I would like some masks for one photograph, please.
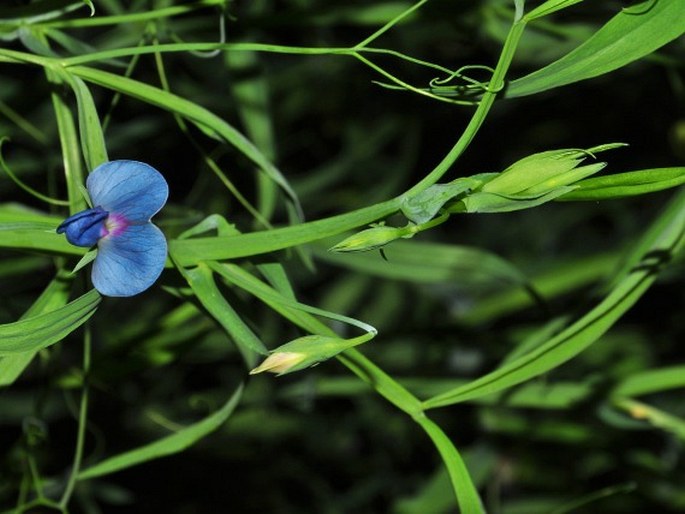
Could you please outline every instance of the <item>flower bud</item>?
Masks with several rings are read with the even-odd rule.
[[[356,338],[350,339],[317,335],[311,335],[298,338],[283,345],[272,351],[270,355],[257,367],[250,371],[250,374],[258,374],[266,371],[280,375],[300,370],[314,365],[331,358],[347,349],[366,341],[375,334],[368,334]]]
[[[282,374],[290,371],[294,371],[294,367],[303,362],[307,358],[306,354],[294,352],[280,352],[276,351],[267,357],[262,363],[262,364],[250,371],[250,374],[257,374],[266,371],[273,373]]]
[[[606,166],[606,162],[601,162],[595,164],[583,166],[571,170],[541,182],[523,191],[522,194],[529,195],[542,194],[560,187],[573,184],[600,171]]]
[[[494,178],[483,185],[482,192],[506,195],[515,195],[522,194],[526,195],[543,194],[559,187],[569,185],[602,169],[606,163],[598,163],[590,166],[576,167],[588,156],[593,156],[593,152],[597,152],[615,148],[624,145],[619,143],[613,143],[599,146],[585,150],[573,149],[554,150],[531,155],[520,160],[510,166]]]
[[[374,250],[380,248],[397,239],[412,237],[416,231],[413,225],[409,225],[404,227],[392,227],[380,225],[359,232],[345,239],[329,249],[334,252],[357,252]]]

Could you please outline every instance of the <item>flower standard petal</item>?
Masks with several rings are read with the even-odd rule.
[[[163,207],[168,197],[168,186],[165,179],[156,169],[149,165],[141,162],[129,160],[117,160],[104,163],[91,172],[87,179],[87,188],[94,206],[100,206],[105,210],[123,217],[130,224],[137,224],[146,222]]]
[[[150,287],[158,278],[163,270],[167,254],[167,244],[163,234],[153,223],[146,223],[139,225],[130,225],[116,235],[112,232],[98,241],[98,254],[94,262],[91,276],[94,287],[103,295],[118,297],[132,296],[140,293]]]

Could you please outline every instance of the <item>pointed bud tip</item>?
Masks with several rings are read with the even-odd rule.
[[[384,226],[376,226],[359,232],[345,239],[329,249],[332,252],[356,252],[369,251],[381,248],[387,244],[397,239],[407,236],[407,228]]]
[[[253,375],[265,372],[280,374],[286,373],[302,362],[306,358],[305,354],[297,352],[275,352],[270,355],[258,366],[250,371],[249,374]]]

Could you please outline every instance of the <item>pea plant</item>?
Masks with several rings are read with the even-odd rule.
[[[18,0],[0,5],[0,449],[0,512],[118,512],[532,513],[677,511],[685,506],[685,376],[682,257],[685,238],[685,158],[684,2],[680,0],[615,1],[551,0],[412,1]]]

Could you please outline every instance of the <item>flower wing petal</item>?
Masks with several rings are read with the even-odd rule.
[[[166,180],[156,169],[149,165],[141,162],[129,160],[116,160],[102,164],[90,173],[87,179],[87,188],[94,206],[100,206],[111,213],[120,214],[133,224],[146,222],[163,207],[168,197],[168,186]]]
[[[163,270],[167,254],[167,243],[161,230],[151,223],[128,226],[125,231],[115,237],[103,237],[98,244],[98,253],[93,266],[91,278],[94,286],[101,294],[106,296],[123,297],[136,295],[150,287],[158,278]]]

